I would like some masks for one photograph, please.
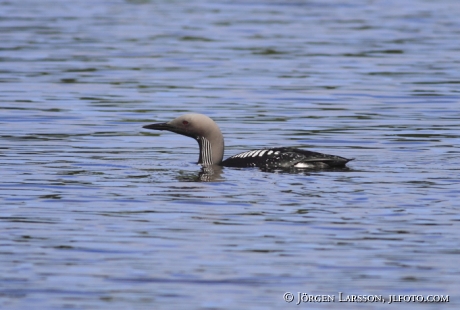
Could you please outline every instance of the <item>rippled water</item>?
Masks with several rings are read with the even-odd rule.
[[[460,303],[459,232],[460,47],[459,1],[217,1],[23,1],[0,1],[0,133],[1,205],[0,306],[4,309],[122,309],[274,309],[299,307],[339,309],[356,307],[356,303],[285,303],[284,292],[334,295],[343,294],[449,295],[450,303],[403,303],[405,308],[457,309]],[[347,171],[317,171],[309,173],[268,173],[253,169],[223,168],[208,182],[201,182],[196,141],[171,133],[142,130],[144,124],[169,120],[188,111],[209,114],[220,126],[226,139],[226,156],[257,147],[294,146],[356,159]],[[358,306],[368,309],[400,308],[401,304],[366,303]]]

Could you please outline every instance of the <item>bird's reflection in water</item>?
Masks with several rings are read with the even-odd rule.
[[[207,167],[202,167],[200,171],[197,173],[188,173],[179,175],[177,178],[179,181],[188,182],[215,182],[222,181],[222,176],[221,178],[222,171],[222,167],[220,166],[211,166]]]
[[[187,182],[215,182],[224,181],[221,175],[223,171],[223,167],[215,165],[214,166],[202,167],[199,172],[194,173],[186,172],[188,173],[183,173],[176,178],[180,181]],[[347,167],[340,168],[320,169],[304,169],[294,168],[290,167],[285,169],[255,168],[232,168],[238,170],[257,169],[263,172],[269,173],[292,174],[309,175],[321,172],[328,172],[339,171],[344,172],[353,170]]]

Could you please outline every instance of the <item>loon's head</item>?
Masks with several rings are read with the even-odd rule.
[[[218,131],[220,134],[220,130],[216,123],[210,118],[204,115],[195,113],[189,113],[176,118],[169,122],[163,123],[158,123],[147,125],[142,127],[146,129],[159,130],[166,130],[190,137],[196,139],[200,137],[206,137],[211,136]]]
[[[210,118],[202,114],[194,113],[189,113],[176,118],[169,122],[163,123],[157,123],[144,126],[142,127],[146,129],[159,130],[165,130],[173,132],[193,138],[198,141],[200,148],[200,156],[199,163],[207,165],[220,164],[222,161],[224,149],[224,140],[221,131],[215,122]]]

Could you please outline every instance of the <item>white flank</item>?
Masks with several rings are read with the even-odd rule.
[[[293,166],[296,168],[310,168],[313,166],[310,164],[304,163],[300,162],[302,163],[298,163]]]

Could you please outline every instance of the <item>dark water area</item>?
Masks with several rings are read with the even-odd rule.
[[[460,168],[460,3],[456,1],[217,1],[30,1],[0,1],[0,227],[3,236],[0,246],[0,308],[6,309],[99,309],[283,309],[299,307],[313,309],[387,309],[391,308],[456,309],[460,306],[459,228]],[[257,169],[222,168],[209,179],[201,178],[197,143],[188,137],[142,129],[143,125],[170,120],[189,111],[206,114],[218,123],[225,137],[225,158],[246,150],[267,147],[292,146],[354,159],[344,171],[265,172]],[[390,295],[449,296],[449,302],[389,302]],[[339,302],[339,291],[346,295],[382,295],[386,302]],[[334,302],[303,302],[297,306],[298,293],[335,296]],[[295,298],[290,304],[282,298],[289,291]]]

